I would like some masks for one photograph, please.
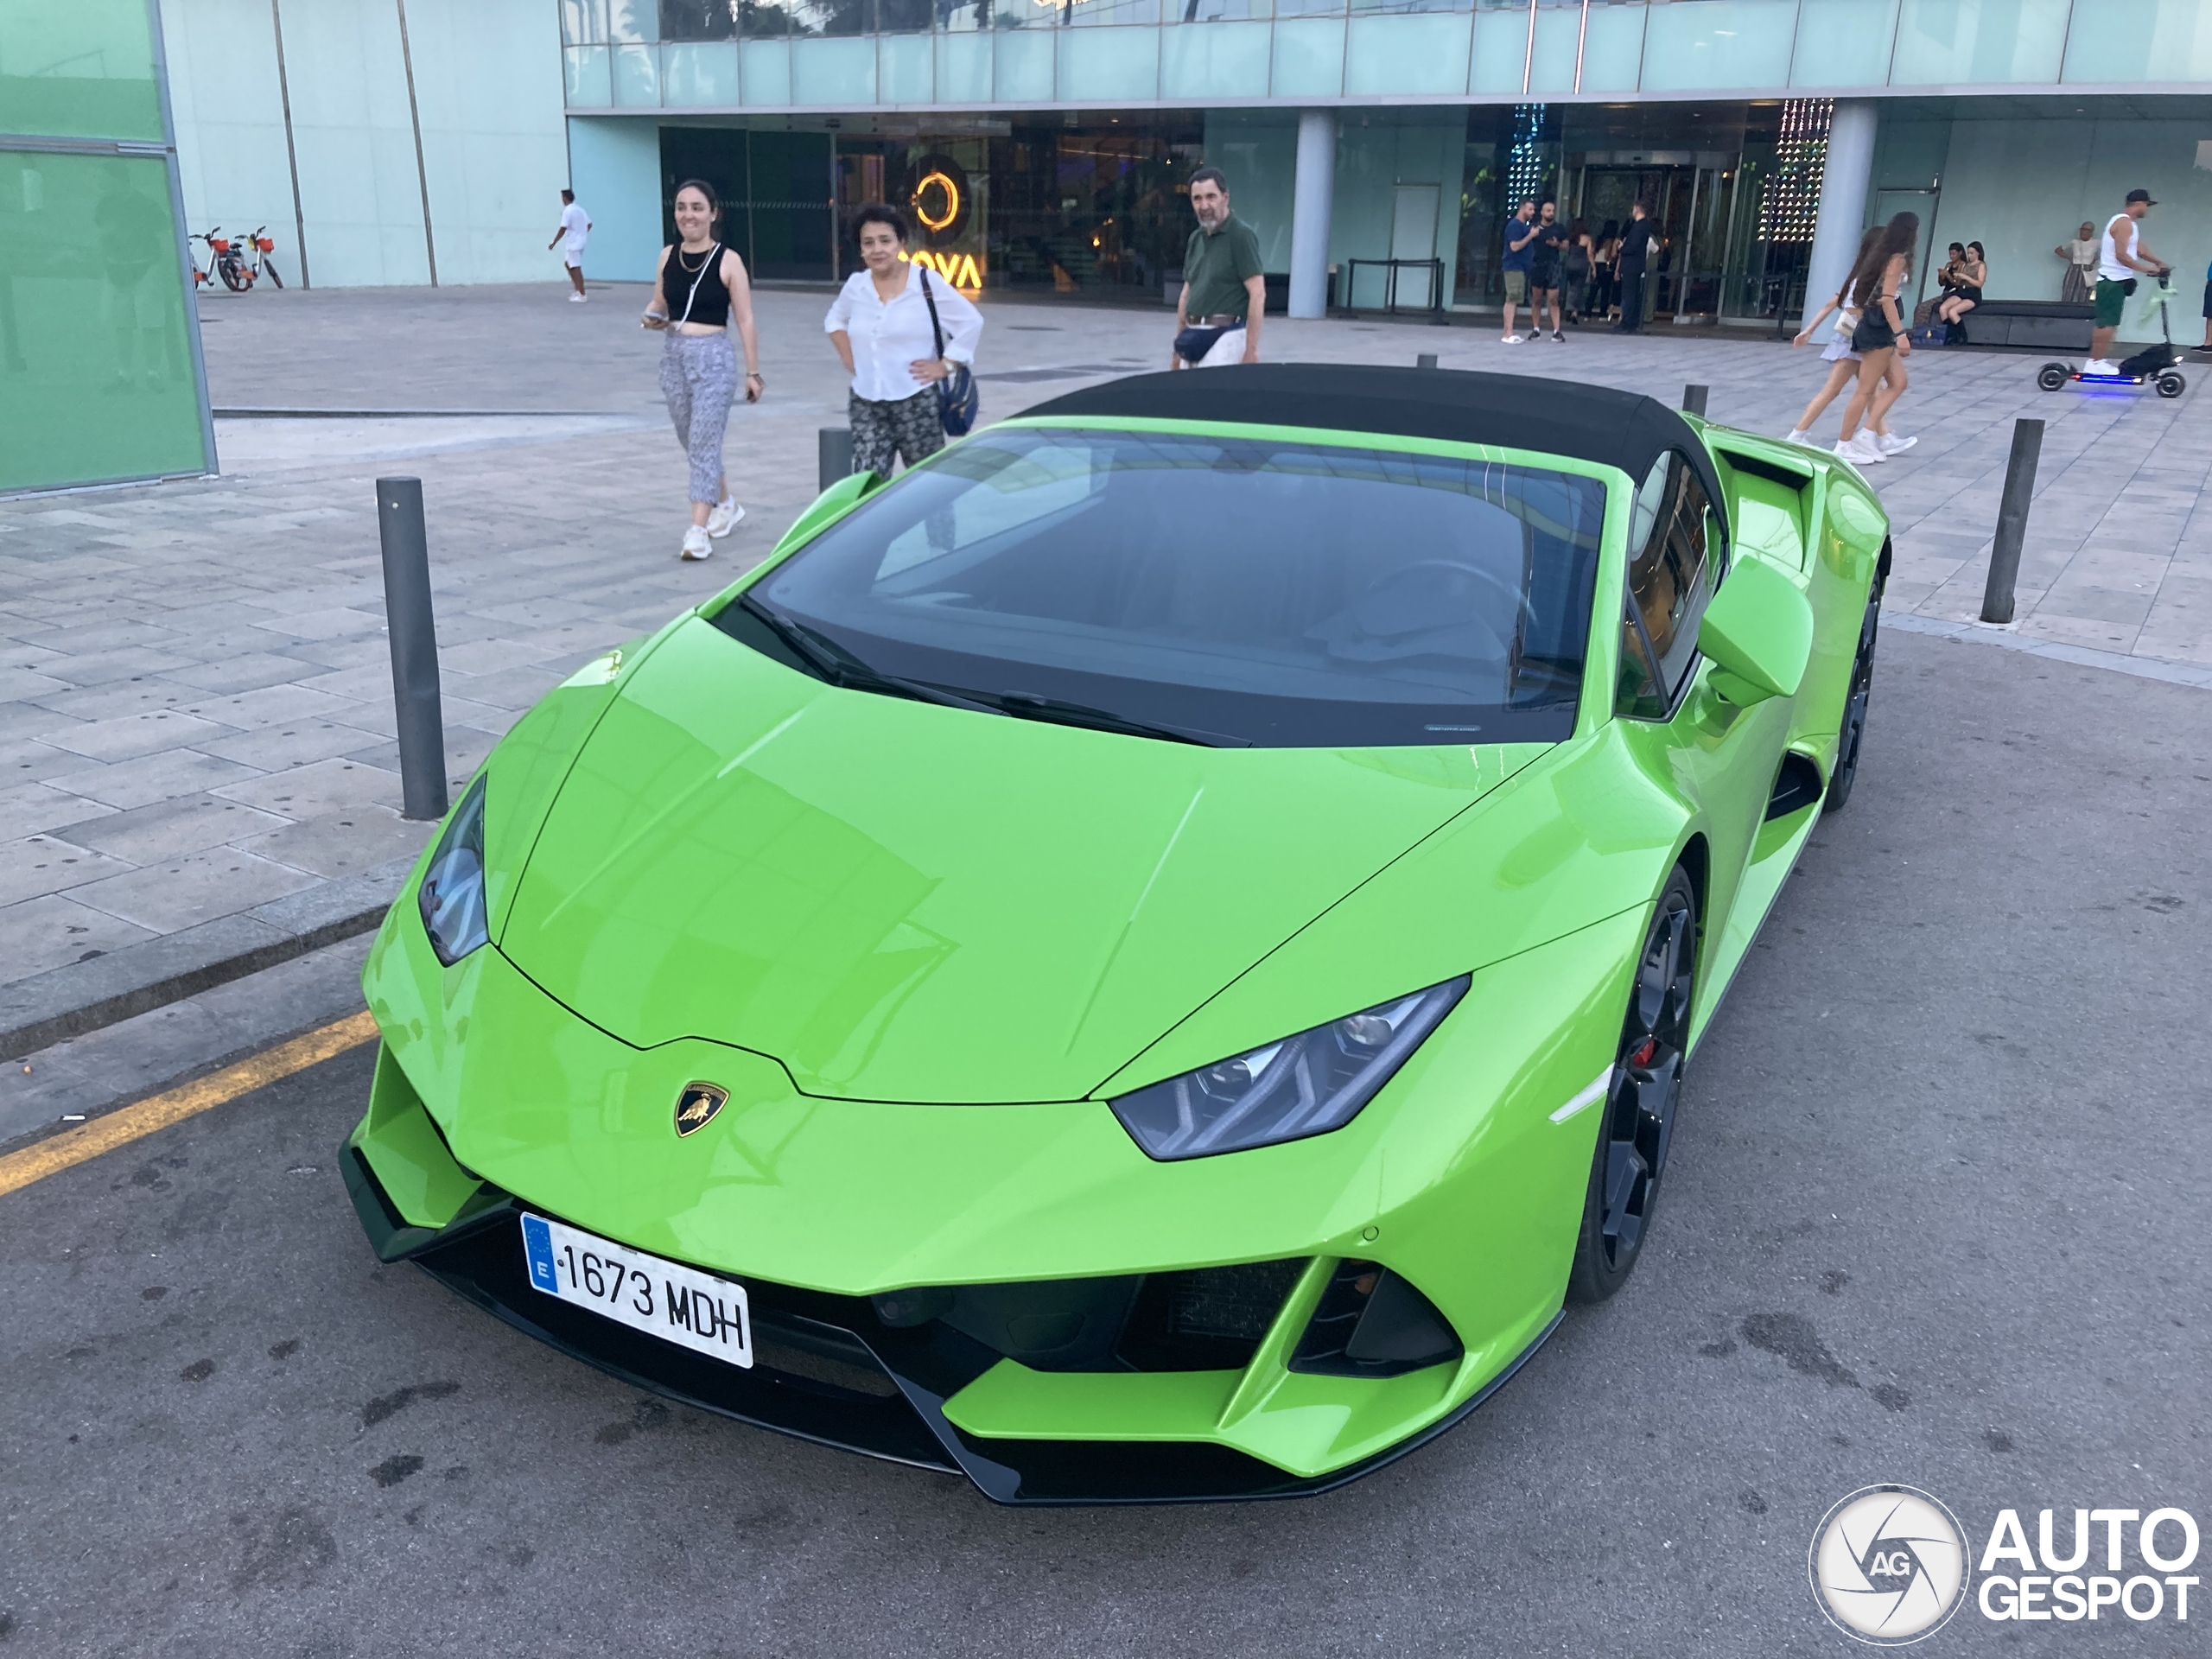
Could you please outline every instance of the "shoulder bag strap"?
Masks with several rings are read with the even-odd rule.
[[[914,268],[931,319],[936,355],[940,361],[944,359],[944,340],[941,324],[929,283],[926,267],[917,263]]]

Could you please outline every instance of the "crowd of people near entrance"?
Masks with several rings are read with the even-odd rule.
[[[856,473],[916,466],[967,429],[976,410],[972,367],[984,317],[969,299],[906,251],[912,228],[900,209],[877,202],[860,208],[853,226],[862,267],[847,277],[824,317],[824,333],[849,378],[848,408]],[[747,272],[740,255],[721,239],[719,202],[709,182],[687,180],[672,198],[677,239],[662,250],[642,327],[664,334],[659,384],[690,466],[690,518],[679,556],[703,560],[745,516],[729,491],[721,454],[730,407],[765,396]],[[1860,466],[1880,464],[1918,442],[1892,430],[1888,419],[1908,388],[1912,334],[1900,298],[1913,271],[1920,220],[1908,212],[1865,231],[1846,281],[1808,316],[1793,345],[1802,347],[1821,337],[1827,374],[1787,436],[1802,444],[1830,404],[1845,400],[1836,454]],[[1593,322],[1630,334],[1643,328],[1650,264],[1665,246],[1648,203],[1636,200],[1626,220],[1562,220],[1556,200],[1531,194],[1521,200],[1502,232],[1503,344],[1565,340],[1567,327]],[[1201,166],[1187,184],[1195,225],[1185,248],[1168,366],[1176,369],[1259,362],[1267,284],[1256,232],[1231,210],[1229,181],[1217,167]],[[2142,240],[2139,225],[2154,200],[2137,188],[2100,232],[2093,219],[2052,251],[2065,264],[2061,300],[2094,309],[2088,376],[2126,374],[2110,356],[2126,302],[2144,273],[2166,282],[2171,270]],[[1982,300],[1991,269],[1983,243],[1952,241],[1920,318],[1954,337]],[[565,189],[557,245],[577,303],[587,297],[582,266],[592,221]],[[2212,270],[2206,272],[2204,353],[2212,354]]]

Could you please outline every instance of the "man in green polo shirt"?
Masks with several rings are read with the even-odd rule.
[[[1251,228],[1231,213],[1226,179],[1217,168],[1205,165],[1192,174],[1188,194],[1198,223],[1186,248],[1172,367],[1258,362],[1265,284],[1256,238]]]

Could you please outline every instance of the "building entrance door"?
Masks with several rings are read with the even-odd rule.
[[[1644,316],[1713,318],[1720,308],[1723,267],[1732,208],[1732,171],[1727,156],[1674,151],[1681,161],[1637,165],[1586,165],[1580,174],[1577,203],[1571,217],[1581,217],[1596,238],[1609,219],[1625,229],[1633,203],[1644,201],[1660,247],[1649,257]]]

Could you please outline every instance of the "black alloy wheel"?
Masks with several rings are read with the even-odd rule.
[[[1658,902],[1641,957],[1599,1125],[1584,1214],[1567,1291],[1568,1300],[1587,1304],[1605,1300],[1626,1283],[1647,1238],[1675,1122],[1688,1039],[1697,956],[1698,926],[1694,893],[1685,870],[1677,866]]]
[[[1855,780],[1870,699],[1883,588],[1878,579],[1868,598],[1849,684],[1838,744],[1837,759],[1827,794],[1823,812],[1841,810],[1849,799]]]

